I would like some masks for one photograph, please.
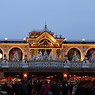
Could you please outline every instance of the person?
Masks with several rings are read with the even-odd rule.
[[[51,87],[46,80],[44,84],[43,84],[41,88],[40,95],[48,95],[48,91],[52,92],[51,91]]]
[[[75,93],[75,95],[91,95],[91,81],[89,80],[84,80],[82,81],[78,84],[77,89]]]
[[[6,82],[2,87],[2,91],[5,91],[9,94],[7,95],[13,95],[14,93],[13,94],[13,89],[9,86],[8,86]]]
[[[22,79],[15,87],[15,95],[27,95],[27,92],[26,94],[27,90],[25,85],[25,81]]]
[[[75,95],[75,93],[77,89],[77,84],[76,84],[73,86],[72,95]]]
[[[59,85],[58,80],[56,80],[53,85],[52,88],[53,95],[60,95],[61,90],[60,89],[60,83]]]
[[[37,81],[34,81],[34,95],[38,95],[38,85]]]
[[[94,78],[93,82],[92,86],[93,85],[90,90],[91,95],[95,95],[95,80]]]
[[[5,83],[2,87],[3,92],[4,91],[8,91],[7,90],[8,87],[6,81]]]
[[[70,95],[72,95],[73,85],[70,81],[69,89],[70,93]]]
[[[68,87],[66,85],[67,82],[66,81],[62,81],[62,95],[68,95]]]
[[[28,81],[27,88],[27,95],[31,95],[32,91],[32,86],[30,82],[31,81]]]
[[[38,95],[40,94],[41,86],[42,88],[42,83],[38,80]]]

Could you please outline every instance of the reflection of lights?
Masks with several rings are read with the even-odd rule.
[[[55,42],[57,41],[53,38],[50,38]]]
[[[59,47],[59,42],[58,45]]]
[[[0,58],[4,57],[3,56],[0,52]]]

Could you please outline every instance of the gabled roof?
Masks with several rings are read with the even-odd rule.
[[[39,42],[43,39],[48,39],[52,42],[55,43],[56,41],[54,37],[49,33],[47,32],[43,32],[37,39],[36,37],[36,42]]]

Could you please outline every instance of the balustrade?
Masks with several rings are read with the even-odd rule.
[[[10,67],[19,68],[17,67],[22,68],[26,68],[37,67],[35,66],[40,67],[57,67],[70,68],[95,68],[95,63],[90,62],[90,63],[77,62],[73,62],[65,63],[62,61],[56,61],[52,60],[54,61],[29,61],[26,63],[24,63],[20,61],[9,61],[6,63],[4,63],[0,62],[0,68],[12,68]]]

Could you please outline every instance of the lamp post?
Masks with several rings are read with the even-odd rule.
[[[28,75],[28,73],[23,73],[23,78],[26,79],[27,79]]]
[[[63,80],[67,81],[67,76],[68,74],[67,73],[63,73]]]

